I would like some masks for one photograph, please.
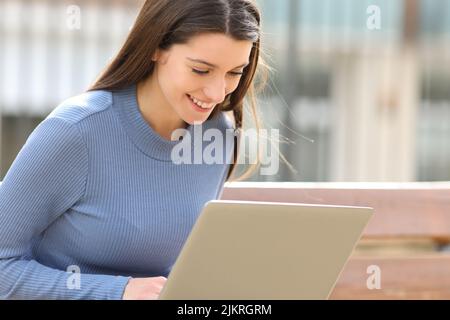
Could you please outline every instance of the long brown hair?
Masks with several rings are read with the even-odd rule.
[[[254,0],[146,0],[142,7],[130,32],[125,42],[117,55],[88,90],[118,90],[145,79],[153,73],[155,63],[151,58],[158,48],[163,49],[168,49],[175,44],[186,44],[191,37],[203,33],[221,33],[229,36],[236,40],[252,41],[253,45],[250,53],[249,64],[245,69],[238,86],[233,92],[228,95],[222,103],[216,106],[209,118],[223,111],[232,111],[236,129],[241,129],[243,125],[244,98],[249,97],[251,114],[258,133],[261,126],[261,121],[257,113],[256,93],[264,87],[270,69],[260,56],[260,12]],[[260,148],[256,161],[241,176],[231,180],[242,180],[251,175],[261,164]],[[234,162],[230,168],[227,181],[235,171],[239,152],[238,141],[235,141]],[[258,88],[254,84],[254,79],[262,80]]]

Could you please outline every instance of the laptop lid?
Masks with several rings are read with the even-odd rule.
[[[176,261],[160,294],[159,299],[187,299],[261,300],[292,299],[327,299],[372,214],[373,208],[358,207],[246,201],[214,200],[205,204]]]

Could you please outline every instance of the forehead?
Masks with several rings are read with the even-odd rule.
[[[201,34],[193,37],[185,44],[180,46],[180,53],[188,57],[205,60],[214,64],[225,67],[231,65],[236,66],[248,62],[249,57],[253,44],[251,41],[240,40],[236,40],[224,34],[208,33],[210,34]]]

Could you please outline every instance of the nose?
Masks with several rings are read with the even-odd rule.
[[[225,98],[226,94],[226,83],[224,79],[220,79],[216,80],[212,80],[204,89],[204,92],[211,102],[213,102],[217,104],[222,102]]]

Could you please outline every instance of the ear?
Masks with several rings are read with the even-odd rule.
[[[151,59],[151,60],[155,62],[156,61],[159,59],[160,55],[160,49],[157,49],[153,55]]]
[[[167,50],[163,50],[159,48],[158,48],[152,57],[152,61],[158,62],[158,63],[162,65],[166,63],[168,59],[169,53]]]

